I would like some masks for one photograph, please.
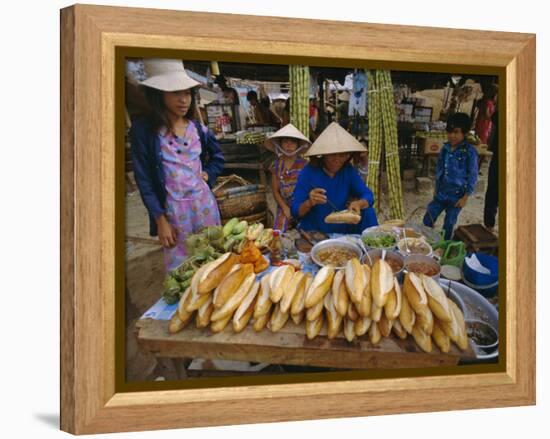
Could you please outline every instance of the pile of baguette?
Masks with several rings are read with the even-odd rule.
[[[177,333],[195,318],[197,328],[209,328],[213,333],[221,332],[231,323],[234,331],[238,333],[251,323],[254,330],[258,332],[267,328],[274,333],[281,330],[290,319],[297,325],[304,323],[307,339],[313,339],[319,335],[325,323],[327,338],[332,339],[343,333],[348,342],[366,335],[372,344],[377,345],[383,337],[390,337],[392,333],[402,339],[412,336],[418,346],[425,352],[432,352],[432,341],[444,352],[449,352],[452,341],[462,350],[468,349],[468,341],[463,314],[456,304],[447,297],[437,281],[422,274],[407,273],[402,288],[387,261],[377,260],[372,268],[359,262],[356,258],[349,261],[344,269],[336,270],[330,267],[322,267],[314,277],[309,273],[303,272],[291,265],[281,265],[258,279],[253,264],[241,263],[238,256],[232,253],[227,253],[216,260],[201,267],[194,275],[190,286],[181,297],[177,310],[169,324],[169,333]]]

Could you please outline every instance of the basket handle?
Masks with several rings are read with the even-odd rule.
[[[212,189],[212,192],[216,192],[223,188],[225,185],[231,182],[235,182],[240,184],[243,186],[252,184],[243,178],[235,174],[232,174],[226,177],[222,177],[218,178],[218,180],[222,180]]]

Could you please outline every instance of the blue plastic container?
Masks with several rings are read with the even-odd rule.
[[[477,271],[471,268],[464,261],[463,266],[463,270],[464,278],[467,283],[467,285],[475,289],[486,297],[490,297],[494,295],[498,288],[498,257],[493,256],[482,253],[475,253],[476,257],[483,266],[490,270],[490,274],[485,274]],[[472,255],[469,253],[468,257]]]

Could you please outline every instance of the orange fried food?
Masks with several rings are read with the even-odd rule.
[[[257,260],[263,259],[262,255],[259,249],[255,246],[254,241],[248,240],[245,244],[242,250],[240,257],[240,263],[250,263],[254,264]]]
[[[261,272],[268,268],[269,267],[269,263],[267,259],[262,256],[255,262],[254,267],[254,271],[256,274]]]

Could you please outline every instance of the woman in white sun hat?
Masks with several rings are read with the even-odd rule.
[[[267,139],[265,143],[266,148],[276,153],[277,157],[270,168],[272,175],[271,184],[272,190],[277,206],[273,228],[285,232],[294,222],[290,210],[293,195],[298,175],[307,163],[307,161],[302,155],[310,145],[309,139],[291,123],[276,132]]]
[[[373,193],[366,185],[350,162],[353,154],[366,152],[366,148],[337,123],[333,122],[325,129],[309,149],[305,155],[311,158],[310,163],[300,172],[294,193],[291,209],[292,216],[300,220],[298,226],[304,230],[316,230],[328,233],[359,233],[366,228],[378,224],[376,213],[372,207],[374,200]],[[334,212],[347,210],[361,217],[357,224],[342,224],[326,223],[325,218]]]
[[[133,123],[131,130],[132,157],[135,179],[145,206],[150,216],[150,232],[152,236],[157,235],[164,248],[166,270],[170,271],[180,265],[187,256],[184,240],[187,235],[207,226],[220,224],[220,216],[216,200],[210,188],[223,169],[224,163],[223,155],[214,134],[198,121],[195,97],[198,83],[186,73],[181,60],[161,59],[144,59],[144,65],[148,78],[140,83],[143,87],[150,107],[149,115]]]

